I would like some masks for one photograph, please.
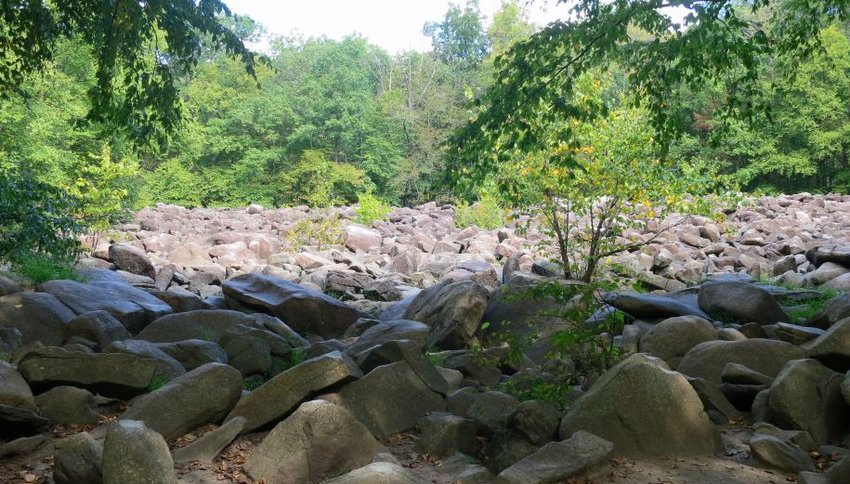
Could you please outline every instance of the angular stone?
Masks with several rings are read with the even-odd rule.
[[[613,294],[606,296],[606,303],[638,319],[650,319],[667,318],[681,316],[696,316],[708,320],[712,319],[698,307],[677,300],[670,297],[648,294]]]
[[[0,297],[0,326],[17,329],[21,334],[23,344],[39,341],[46,345],[62,345],[66,324],[76,315],[56,297],[49,294],[26,291]]]
[[[165,440],[158,433],[146,428],[142,422],[129,420],[121,420],[110,425],[104,442],[102,466],[103,484],[176,484],[176,480],[172,458]]]
[[[186,370],[190,371],[203,365],[209,363],[219,363],[228,364],[228,358],[227,353],[217,344],[212,342],[195,339],[191,339],[176,342],[155,344],[155,346],[171,357],[178,361]]]
[[[807,453],[791,443],[779,439],[770,435],[756,434],[750,440],[750,448],[753,454],[760,460],[769,465],[786,471],[797,472],[814,470],[814,466],[812,461]]]
[[[790,319],[771,294],[763,289],[747,283],[731,282],[713,282],[700,287],[698,299],[700,308],[710,315],[715,319],[726,321],[735,321],[743,323],[754,322],[761,324],[769,324],[779,322],[788,322]]]
[[[247,421],[244,432],[249,432],[282,418],[292,411],[307,398],[328,387],[361,377],[362,373],[353,361],[339,352],[335,351],[306,361],[274,377],[249,394],[241,398],[225,420],[229,420],[239,416],[245,417]]]
[[[89,424],[97,424],[102,417],[96,412],[95,398],[92,393],[84,389],[68,386],[59,386],[37,396],[36,400],[40,414],[55,424],[74,424],[78,425]]]
[[[277,425],[253,451],[245,463],[244,468],[248,475],[254,479],[277,484],[305,484],[318,482],[328,476],[341,474],[366,465],[381,451],[382,447],[362,424],[342,407],[322,400],[316,400],[301,404],[293,414]]]
[[[67,323],[65,330],[65,341],[75,337],[83,338],[96,343],[98,348],[104,348],[114,341],[119,341],[132,338],[132,336],[122,324],[108,312],[104,311],[92,311],[75,317]]]
[[[555,439],[557,434],[561,416],[552,404],[539,400],[528,400],[520,403],[513,411],[508,419],[508,425],[522,433],[532,444],[538,445],[542,445]]]
[[[118,244],[114,244],[109,247],[109,258],[118,268],[131,273],[148,277],[152,279],[156,278],[156,273],[151,262],[144,251],[138,248],[128,245]]]
[[[56,441],[55,446],[53,470],[53,479],[56,484],[102,484],[102,461],[103,447],[102,443],[95,441],[88,433],[83,432]]]
[[[444,412],[434,412],[419,420],[418,425],[420,437],[417,443],[422,452],[437,457],[446,457],[458,452],[468,455],[475,455],[477,451],[477,443],[475,437],[475,423],[471,420]]]
[[[677,367],[677,371],[688,376],[702,378],[711,383],[720,384],[724,367],[730,362],[740,364],[765,375],[772,377],[777,375],[788,361],[805,357],[805,350],[789,343],[780,341],[761,339],[751,339],[739,341],[711,341],[699,344],[688,352]]]
[[[711,322],[695,316],[681,316],[666,319],[655,325],[640,340],[640,351],[660,358],[672,368],[675,369],[682,358],[690,349],[699,344],[708,341],[717,340],[717,330]]]
[[[844,373],[850,370],[850,317],[834,323],[826,332],[817,338],[803,345],[807,352],[807,357],[815,359],[821,362],[832,370]]]
[[[31,410],[36,410],[36,403],[32,392],[28,384],[17,370],[12,366],[4,361],[0,361],[0,405]]]
[[[604,461],[614,451],[614,444],[606,440],[584,431],[578,431],[567,439],[559,442],[549,442],[534,453],[526,457],[500,473],[498,477],[500,482],[523,484],[550,483],[561,482],[576,474],[583,472]]]
[[[426,484],[426,481],[409,469],[389,462],[376,462],[359,468],[338,477],[325,481],[325,484]]]
[[[456,282],[443,281],[419,293],[406,309],[403,319],[423,322],[431,328],[426,344],[428,348],[440,347],[446,349],[464,348],[477,331],[486,308],[489,294],[486,288],[471,280]]]
[[[175,463],[185,463],[196,461],[207,463],[212,463],[225,447],[231,443],[244,429],[247,420],[243,417],[236,417],[228,421],[216,429],[203,435],[202,437],[186,446],[176,449],[172,455]]]

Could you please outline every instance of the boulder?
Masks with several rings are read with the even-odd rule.
[[[36,403],[32,392],[28,384],[17,370],[12,366],[4,361],[0,361],[0,405],[4,406],[34,410],[36,409]]]
[[[507,429],[509,420],[516,409],[520,406],[521,402],[513,396],[499,391],[489,391],[478,394],[474,396],[465,413],[466,416],[476,422],[478,429],[478,433],[487,436],[491,436],[500,431]]]
[[[343,407],[321,400],[302,403],[295,412],[273,429],[253,451],[245,463],[244,468],[247,474],[254,479],[276,484],[303,484],[319,482],[329,476],[338,475],[369,464],[382,448],[368,430]]]
[[[217,344],[212,342],[195,339],[191,339],[168,343],[157,343],[155,346],[171,357],[178,361],[185,369],[190,371],[203,365],[209,363],[219,363],[228,364],[228,358],[227,353]]]
[[[109,259],[120,269],[131,273],[148,277],[152,279],[156,279],[156,273],[152,264],[144,251],[138,248],[129,245],[119,244],[114,244],[109,247]]]
[[[65,280],[53,280],[39,285],[38,290],[53,295],[78,315],[98,310],[103,310],[109,313],[121,322],[130,333],[135,334],[142,330],[146,325],[158,318],[172,312],[171,307],[163,301],[148,293],[125,283],[98,281],[87,283]]]
[[[57,484],[102,484],[103,480],[102,473],[102,466],[103,444],[95,440],[88,433],[84,432],[56,440],[53,458],[53,481]]]
[[[156,343],[178,342],[193,339],[198,339],[210,342],[217,343],[228,330],[240,326],[251,327],[256,324],[256,320],[252,316],[237,311],[227,310],[198,310],[167,315],[154,321],[138,334],[136,338]]]
[[[756,434],[751,438],[749,443],[752,454],[767,465],[783,470],[792,472],[813,471],[814,465],[807,452],[803,451],[798,447],[791,443],[769,435],[761,434]]]
[[[374,462],[343,475],[324,482],[327,484],[424,484],[427,482],[412,471],[412,470],[390,462]]]
[[[709,421],[699,397],[683,375],[672,371],[659,359],[641,354],[636,354],[629,357],[601,376],[589,391],[575,402],[561,422],[560,431],[561,438],[567,438],[581,429],[613,442],[615,454],[628,456],[655,455],[710,455],[720,447],[719,434]]]
[[[420,437],[416,444],[423,453],[440,458],[452,455],[457,451],[467,455],[476,455],[478,446],[475,437],[475,423],[471,420],[444,412],[434,412],[420,419],[417,426],[420,432]]]
[[[443,397],[429,388],[407,363],[402,361],[376,368],[361,379],[348,384],[334,397],[327,397],[338,401],[347,409],[375,435],[380,437],[415,427],[418,421],[429,412],[445,410],[445,402]]]
[[[373,251],[380,248],[382,244],[382,237],[377,231],[356,225],[348,225],[343,228],[343,232],[342,236],[344,245],[353,251],[368,252]]]
[[[46,345],[62,345],[66,325],[76,315],[57,298],[49,294],[26,291],[0,297],[0,326],[17,329],[22,336],[22,342],[25,344],[39,341]]]
[[[536,445],[542,445],[556,439],[561,415],[552,404],[539,400],[526,400],[517,405],[508,418],[508,426],[517,430],[524,435],[529,442]]]
[[[350,355],[356,355],[367,349],[392,341],[406,340],[410,341],[416,346],[420,348],[424,346],[430,330],[429,326],[423,323],[417,321],[399,320],[391,321],[377,321],[376,324],[365,330],[358,338],[346,351]]]
[[[850,423],[850,411],[841,394],[841,385],[845,376],[831,370],[815,360],[806,359],[790,361],[777,377],[770,390],[767,413],[768,421],[782,428],[803,430],[808,432],[816,442],[824,443],[833,438],[837,438],[845,434]]]
[[[554,483],[563,482],[572,476],[583,472],[603,462],[614,450],[614,444],[606,440],[584,431],[578,431],[565,440],[557,442],[550,442],[533,453],[501,472],[498,476],[500,482],[521,484]]]
[[[97,424],[102,417],[96,412],[95,396],[87,390],[70,386],[59,386],[51,389],[37,396],[36,400],[39,413],[55,424],[70,424],[74,425]]]
[[[103,348],[104,353],[119,353],[131,355],[143,358],[149,358],[158,360],[170,367],[175,375],[181,375],[186,371],[180,362],[170,356],[159,348],[154,344],[143,340],[127,339],[129,340],[116,341]]]
[[[121,415],[120,420],[140,420],[149,428],[157,432],[167,440],[175,439],[202,425],[220,422],[240,398],[242,391],[242,378],[238,371],[227,365],[216,363],[208,363],[173,380],[161,388],[139,398],[134,401],[129,409]]]
[[[205,308],[203,300],[196,294],[184,288],[178,286],[169,288],[165,291],[161,291],[153,292],[152,294],[163,301],[171,307],[175,313],[179,313],[203,309]]]
[[[702,378],[711,383],[720,384],[724,367],[729,363],[736,363],[771,377],[776,377],[788,361],[805,357],[805,350],[787,342],[763,339],[749,339],[737,341],[709,341],[698,345],[691,349],[683,358],[677,367],[677,371],[688,376]]]
[[[120,420],[110,425],[103,446],[102,470],[103,484],[176,484],[176,480],[173,463],[169,449],[163,437],[154,431],[146,428],[142,422],[129,420]]]
[[[703,342],[717,340],[717,330],[711,322],[696,316],[681,316],[666,319],[655,325],[641,339],[639,345],[640,351],[660,358],[672,368],[676,368],[684,355],[693,347]]]
[[[132,336],[122,324],[108,312],[100,310],[82,314],[74,318],[68,322],[65,328],[65,341],[69,341],[73,338],[80,338],[94,342],[98,348],[104,348],[114,341],[119,341],[132,338]]]
[[[824,304],[823,308],[817,313],[806,320],[803,324],[806,326],[813,326],[818,328],[827,329],[834,323],[840,320],[850,317],[850,294],[842,294],[832,298]]]
[[[475,334],[481,322],[481,318],[486,308],[489,294],[486,288],[471,280],[455,282],[444,281],[421,292],[413,299],[405,311],[403,319],[423,322],[431,328],[425,347],[432,348],[457,349],[466,347]]]
[[[820,265],[829,262],[837,263],[846,267],[850,267],[850,246],[844,245],[825,245],[809,249],[805,252],[806,258],[815,265]]]
[[[843,373],[850,370],[850,318],[845,318],[829,327],[824,334],[809,342],[803,345],[807,352],[807,356],[817,360],[833,370]]]
[[[118,398],[128,398],[148,391],[157,385],[178,376],[173,368],[159,360],[118,353],[99,354],[79,353],[60,348],[47,348],[27,353],[18,365],[22,375],[32,388],[40,392],[57,386],[70,385],[82,388],[107,396]]]
[[[247,419],[244,432],[249,432],[282,418],[294,410],[298,405],[309,397],[326,388],[361,377],[362,373],[353,361],[339,352],[335,351],[306,361],[279,374],[239,400],[235,407],[227,416],[226,420],[241,416]]]
[[[325,294],[276,277],[253,274],[242,274],[227,281],[221,286],[229,304],[239,308],[250,308],[276,316],[301,333],[315,334],[327,338],[339,337],[358,319],[366,315]]]
[[[0,405],[0,442],[13,441],[22,437],[28,437],[43,433],[49,432],[51,428],[51,424],[49,420],[39,415],[36,411],[25,408]],[[7,449],[3,449],[5,454]]]
[[[0,297],[6,296],[14,293],[21,292],[21,288],[12,280],[7,277],[0,275]]]
[[[225,447],[231,443],[244,429],[247,420],[243,417],[237,417],[228,421],[216,429],[203,435],[202,437],[183,447],[176,449],[172,455],[175,463],[185,463],[196,461],[207,463],[212,463]]]
[[[712,319],[702,310],[695,306],[670,297],[651,294],[608,294],[605,298],[606,303],[628,314],[637,319],[653,320],[681,316],[695,316],[708,320]]]
[[[772,295],[766,290],[747,283],[737,282],[713,282],[700,287],[698,296],[699,306],[714,319],[730,322],[755,322],[761,324],[767,324],[790,321],[789,316],[785,313]]]

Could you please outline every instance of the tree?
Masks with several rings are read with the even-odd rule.
[[[578,78],[590,70],[617,62],[628,74],[629,85],[648,110],[660,144],[664,147],[682,128],[669,102],[676,87],[686,85],[694,88],[721,77],[731,87],[725,100],[725,112],[731,116],[746,118],[765,106],[756,87],[761,63],[772,57],[789,59],[789,67],[795,67],[792,59],[806,58],[821,47],[818,32],[832,20],[850,20],[850,0],[756,0],[743,4],[730,0],[701,1],[683,0],[616,0],[609,2],[581,0],[572,8],[569,19],[555,22],[513,47],[506,57],[496,60],[497,75],[494,84],[479,101],[480,109],[469,123],[454,136],[450,145],[451,179],[459,184],[479,183],[494,170],[503,156],[488,149],[495,145],[533,149],[542,147],[548,125],[566,117],[575,116],[588,119],[605,114],[603,105],[581,109],[572,94]],[[741,10],[758,10],[769,8],[770,26],[761,23],[758,16],[740,14]],[[676,22],[663,7],[688,8],[684,22]],[[635,28],[640,29],[645,35],[630,37]]]
[[[494,13],[492,22],[486,31],[491,45],[492,55],[497,56],[503,54],[514,44],[529,37],[534,31],[534,25],[530,22],[528,12],[520,5],[519,0],[502,0],[500,9]]]
[[[446,13],[442,22],[427,22],[422,30],[425,35],[431,37],[434,50],[437,57],[446,63],[459,66],[465,69],[472,69],[478,66],[490,50],[482,23],[478,0],[468,0],[464,8],[452,3]]]
[[[86,0],[26,1],[21,0],[0,2],[0,93],[6,96],[16,93],[26,95],[24,81],[34,73],[42,71],[54,57],[60,38],[80,39],[91,48],[95,61],[95,83],[87,93],[91,103],[86,119],[100,122],[128,134],[140,144],[147,143],[174,131],[181,119],[177,80],[195,67],[203,52],[202,38],[240,58],[248,73],[254,74],[255,55],[244,46],[238,35],[223,25],[219,19],[233,16],[221,0],[155,0],[138,2],[121,0]]]

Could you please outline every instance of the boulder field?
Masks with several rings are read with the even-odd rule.
[[[565,288],[581,286],[558,278],[544,252],[532,250],[542,238],[536,230],[456,228],[451,207],[433,204],[401,209],[369,227],[356,225],[352,209],[336,209],[340,234],[329,243],[294,246],[295,230],[316,215],[308,208],[228,210],[193,209],[162,205],[136,213],[136,221],[119,227],[81,263],[79,281],[51,281],[32,287],[9,273],[0,280],[0,482],[110,483],[241,482],[290,483],[554,483],[577,479],[619,479],[625,462],[722,462],[728,468],[766,469],[763,482],[850,483],[850,296],[844,293],[850,283],[850,197],[798,195],[755,200],[722,221],[673,217],[674,228],[640,250],[618,256],[616,268],[641,282],[646,292],[620,290],[601,295],[592,307],[571,308],[566,318],[552,312],[566,307],[552,296],[534,298],[524,291],[540,283],[557,281]],[[747,471],[704,482],[761,482]]]

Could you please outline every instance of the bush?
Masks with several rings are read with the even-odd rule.
[[[38,284],[52,280],[62,279],[79,280],[79,276],[67,261],[57,260],[50,256],[42,253],[20,253],[11,261],[14,269],[17,273],[31,280],[33,283]]]
[[[81,247],[78,238],[86,229],[75,217],[79,207],[78,202],[64,190],[38,181],[32,172],[24,168],[4,166],[0,168],[0,260],[5,260],[13,263],[17,260],[25,260],[33,254],[49,259],[58,264],[70,265],[80,253]]]
[[[373,222],[386,219],[392,210],[391,206],[371,193],[358,194],[358,205],[356,211],[357,215],[356,222],[364,225],[371,226]]]
[[[292,251],[300,251],[306,246],[315,246],[321,251],[323,247],[342,243],[342,221],[337,215],[326,212],[321,212],[311,218],[305,218],[294,223],[288,234],[287,240]]]
[[[476,226],[483,229],[491,230],[504,227],[506,220],[506,215],[495,197],[490,195],[482,195],[479,200],[471,205],[463,202],[456,207],[455,212],[455,225],[461,228],[466,228],[472,226]]]
[[[280,176],[280,182],[283,186],[286,194],[282,201],[286,203],[297,204],[304,204],[314,207],[336,206],[356,202],[358,193],[368,192],[373,186],[364,171],[350,164],[328,160],[322,152],[315,150],[306,150],[302,154],[298,163],[290,170],[283,172]]]

